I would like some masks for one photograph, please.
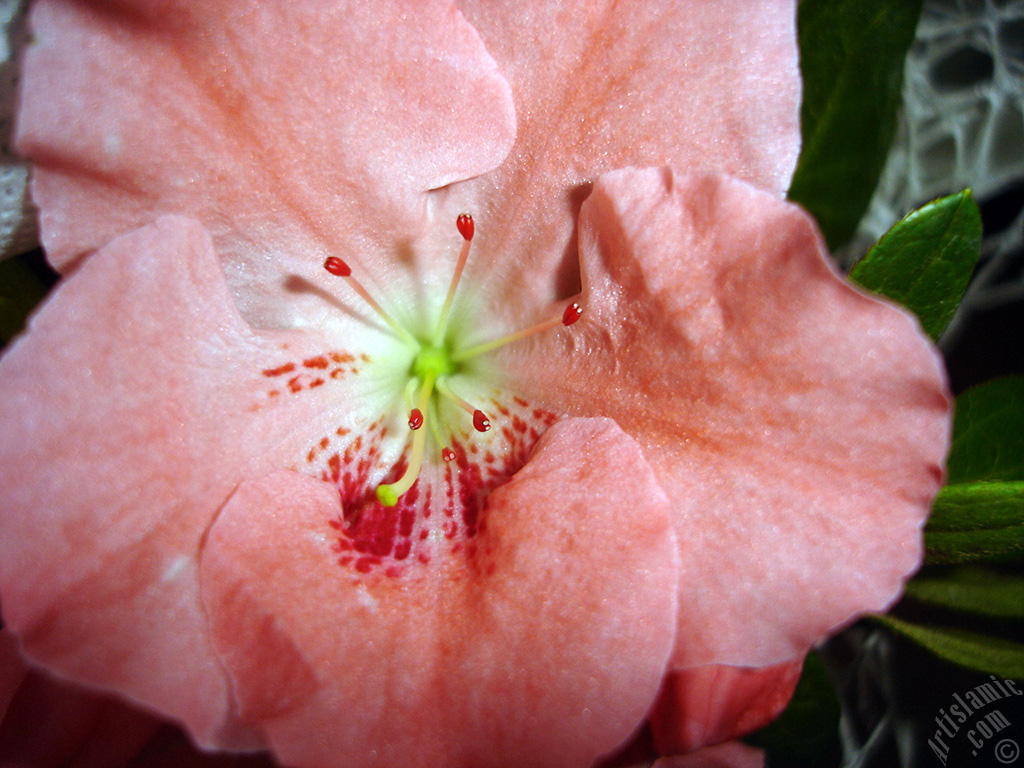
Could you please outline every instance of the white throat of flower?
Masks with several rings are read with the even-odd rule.
[[[576,322],[583,312],[578,303],[569,303],[561,315],[511,334],[484,343],[462,348],[452,346],[447,339],[451,310],[468,257],[475,229],[473,218],[468,213],[457,216],[456,226],[464,240],[450,286],[433,333],[426,339],[420,339],[390,316],[353,275],[350,266],[341,259],[333,256],[326,259],[323,267],[332,275],[343,278],[362,299],[387,325],[396,336],[415,350],[406,391],[408,401],[411,405],[408,422],[413,438],[407,471],[396,482],[377,486],[376,496],[384,506],[393,506],[415,483],[423,464],[428,434],[435,440],[445,461],[451,461],[457,458],[438,413],[439,398],[444,398],[469,414],[475,431],[486,432],[492,427],[490,421],[483,411],[458,396],[449,386],[449,379],[460,372],[465,363],[506,345],[562,325],[569,326]]]

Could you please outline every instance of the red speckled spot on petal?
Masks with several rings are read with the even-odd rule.
[[[262,375],[274,383],[267,392],[267,397],[277,397],[283,393],[295,394],[325,385],[331,380],[336,380],[359,373],[361,367],[372,360],[365,353],[357,357],[351,353],[335,350],[296,361],[285,361],[262,370]]]
[[[398,462],[385,466],[381,446],[388,434],[382,418],[359,433],[336,428],[312,445],[304,457],[305,471],[337,487],[343,510],[341,517],[329,521],[339,565],[360,575],[378,571],[390,576],[401,575],[410,563],[429,563],[439,546],[471,558],[477,554],[474,539],[487,528],[482,514],[487,496],[522,467],[539,437],[558,418],[552,413],[531,407],[524,399],[516,398],[507,405],[492,399],[493,411],[500,413],[499,430],[485,437],[467,430],[461,437],[454,437],[447,449],[454,458],[445,461],[440,450],[433,446],[418,481],[391,507],[382,506],[375,494],[378,482],[389,483],[402,476],[408,465],[408,447]]]

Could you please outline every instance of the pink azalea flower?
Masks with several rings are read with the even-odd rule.
[[[886,608],[920,560],[920,527],[942,479],[949,409],[940,361],[908,315],[850,289],[834,272],[808,216],[782,200],[798,151],[798,89],[793,2],[595,4],[399,2],[121,0],[40,0],[34,9],[35,42],[27,57],[19,145],[36,162],[34,189],[50,260],[70,274],[0,363],[1,585],[4,616],[30,659],[82,683],[114,691],[183,724],[204,749],[269,749],[293,766],[586,766],[625,743],[653,709],[655,735],[667,751],[727,740],[772,718],[791,693],[796,667],[812,643],[863,611]],[[713,758],[750,763],[751,753],[735,745]],[[538,326],[540,331],[495,349],[489,342]]]

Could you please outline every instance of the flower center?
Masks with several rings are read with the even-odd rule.
[[[423,380],[431,374],[438,378],[446,377],[456,372],[457,368],[446,349],[435,347],[427,347],[420,350],[413,363],[412,372],[417,379]]]
[[[576,302],[568,304],[561,315],[508,335],[463,349],[450,349],[446,337],[452,307],[468,257],[475,229],[473,218],[468,214],[460,214],[455,223],[464,240],[450,286],[433,333],[428,341],[421,341],[391,317],[354,276],[348,264],[337,257],[327,257],[323,267],[332,275],[343,278],[399,338],[417,350],[409,370],[410,376],[406,390],[406,399],[409,409],[408,425],[412,433],[408,465],[400,478],[392,483],[378,485],[375,496],[385,507],[393,507],[415,483],[423,465],[428,436],[432,436],[444,461],[450,462],[458,457],[452,446],[452,435],[457,429],[441,417],[442,403],[450,403],[468,414],[476,432],[487,432],[491,427],[490,420],[484,412],[459,396],[451,387],[450,379],[461,371],[464,363],[511,343],[562,325],[569,326],[578,320],[583,311]]]

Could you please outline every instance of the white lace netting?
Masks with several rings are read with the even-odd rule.
[[[0,0],[0,24],[4,33],[0,36],[0,143],[0,258],[30,250],[37,246],[37,231],[35,214],[27,192],[28,171],[25,163],[14,155],[11,144],[17,98],[16,93],[19,54],[26,40],[23,0]]]
[[[1024,301],[1024,105],[1024,0],[927,0],[906,66],[903,107],[896,138],[876,191],[854,241],[840,256],[847,267],[902,216],[931,199],[970,187],[984,212],[985,228],[981,266],[956,317],[943,340],[944,349],[956,344],[968,317]]]
[[[1024,3],[1020,0],[934,0],[926,3],[905,70],[903,113],[897,136],[878,187],[859,230],[863,236],[875,241],[899,218],[921,203],[970,186],[981,201],[1024,179]]]

